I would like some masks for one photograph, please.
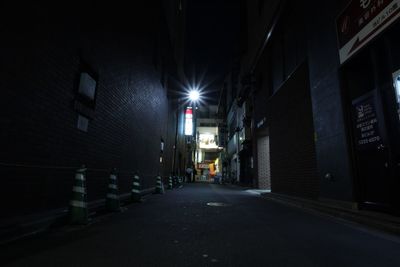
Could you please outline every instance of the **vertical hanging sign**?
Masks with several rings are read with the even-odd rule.
[[[342,13],[339,16],[336,21],[338,39],[340,62],[342,64],[355,53],[396,20],[400,17],[400,0],[352,0]]]
[[[187,107],[185,113],[185,135],[188,136],[192,136],[193,134],[193,112],[192,107]]]

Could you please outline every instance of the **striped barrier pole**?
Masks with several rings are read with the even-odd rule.
[[[135,202],[141,202],[142,200],[140,190],[141,190],[140,181],[140,176],[139,178],[138,174],[134,174],[132,187],[131,194],[131,200]]]
[[[114,168],[111,173],[109,178],[108,189],[106,197],[106,208],[110,211],[120,211],[120,204],[118,192],[118,182],[117,178],[116,169]]]
[[[173,189],[173,179],[171,174],[168,179],[168,188],[166,189]]]
[[[164,191],[163,183],[160,175],[157,175],[156,180],[156,189],[155,193],[158,194],[162,194],[166,193]]]
[[[86,169],[83,164],[82,167],[76,170],[75,175],[74,184],[72,190],[72,197],[69,204],[69,219],[71,224],[88,224],[88,210],[87,203],[86,180]]]

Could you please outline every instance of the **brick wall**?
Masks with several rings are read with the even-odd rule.
[[[164,29],[158,1],[146,1],[135,4],[127,10],[123,8],[99,8],[95,10],[89,7],[74,13],[76,7],[61,14],[33,7],[30,14],[18,14],[31,16],[31,23],[19,24],[14,20],[2,19],[1,33],[0,68],[1,107],[0,120],[2,127],[0,135],[0,167],[2,216],[18,215],[66,206],[70,196],[74,173],[74,169],[64,169],[56,167],[77,167],[83,163],[88,166],[87,183],[89,200],[101,199],[105,195],[109,170],[114,167],[120,170],[120,192],[130,192],[131,172],[138,171],[143,180],[143,187],[155,186],[155,174],[161,171],[159,161],[161,136],[170,143],[173,123],[168,123],[168,108],[167,90],[160,83],[161,70],[155,62],[154,44],[162,45],[169,40],[160,39],[159,31]],[[82,132],[76,128],[78,113],[74,106],[76,98],[79,74],[86,67],[98,77],[96,101],[89,124],[88,132]],[[167,142],[165,154],[170,157],[172,146]],[[27,167],[4,166],[19,164]],[[27,166],[42,166],[38,169]],[[10,13],[18,11],[11,8]]]
[[[303,63],[268,102],[268,115],[270,139],[271,188],[273,192],[282,193],[311,198],[318,198],[319,190],[319,181],[317,175],[315,155],[314,132],[312,116],[307,64]]]

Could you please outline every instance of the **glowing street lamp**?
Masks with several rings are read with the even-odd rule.
[[[189,93],[189,99],[194,102],[198,100],[199,100],[200,96],[200,94],[198,90],[191,90]]]

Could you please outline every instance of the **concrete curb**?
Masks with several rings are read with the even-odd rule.
[[[320,201],[305,199],[297,197],[293,197],[274,193],[263,193],[260,197],[289,206],[295,207],[304,210],[325,215],[329,215],[364,225],[376,229],[394,234],[400,235],[400,218],[398,217],[376,212],[367,211],[342,207],[342,206],[325,203]]]
[[[0,225],[0,246],[15,241],[44,232],[51,227],[60,224],[67,224],[68,216],[68,207],[52,210],[44,213],[40,213],[27,216],[23,216],[2,221]],[[99,211],[105,210],[105,199],[100,199],[88,203],[88,209],[91,214],[95,213]],[[120,195],[120,200],[128,205],[131,193],[125,193]],[[155,187],[151,187],[141,191],[141,195],[149,195],[155,191]]]

